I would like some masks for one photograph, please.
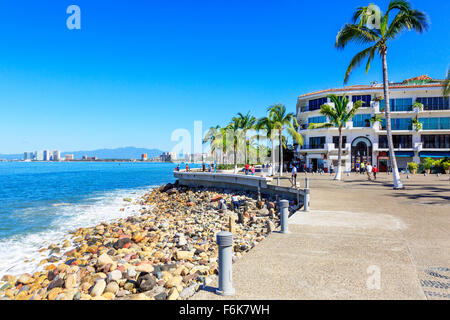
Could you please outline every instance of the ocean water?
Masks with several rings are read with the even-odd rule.
[[[164,163],[88,162],[53,163],[41,162],[0,162],[0,277],[6,274],[17,274],[41,270],[44,266],[38,267],[39,262],[48,256],[48,250],[39,251],[53,243],[60,243],[65,239],[70,239],[69,232],[81,227],[87,227],[137,214],[141,207],[133,202],[124,202],[124,198],[138,199],[154,187],[175,181],[172,172],[176,165]],[[60,253],[66,252],[70,247]]]

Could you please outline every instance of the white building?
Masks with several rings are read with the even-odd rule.
[[[340,95],[346,93],[350,100],[348,108],[352,108],[354,102],[361,100],[365,102],[352,120],[346,123],[342,133],[343,137],[342,162],[345,171],[354,171],[357,163],[363,161],[376,165],[381,172],[389,170],[389,154],[386,136],[384,113],[384,100],[378,101],[378,97],[383,97],[383,85],[375,83],[371,85],[359,85],[336,89],[328,89],[305,94],[298,97],[297,106],[297,118],[300,125],[299,132],[304,136],[304,145],[296,149],[296,157],[314,171],[320,168],[328,171],[332,162],[335,168],[337,165],[339,137],[338,128],[308,129],[309,123],[321,123],[329,120],[320,114],[320,106],[326,103],[334,105],[327,96],[331,94]],[[441,158],[446,156],[450,157],[450,117],[449,98],[442,97],[442,80],[434,80],[426,76],[421,76],[398,83],[390,83],[390,98],[391,120],[394,148],[399,169],[406,169],[407,163],[412,161],[419,163],[423,157]],[[418,119],[423,126],[421,130],[417,130],[412,123],[412,119]],[[417,101],[424,105],[423,111],[411,106]],[[370,119],[377,115],[382,118],[382,122],[374,122]]]
[[[55,150],[54,152],[53,150],[53,158],[52,156],[53,161],[60,161],[61,159],[60,151],[59,150]]]

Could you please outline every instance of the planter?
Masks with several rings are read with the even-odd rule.
[[[446,170],[445,171],[446,174],[450,174],[450,168]]]

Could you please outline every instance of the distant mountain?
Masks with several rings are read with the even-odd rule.
[[[80,159],[84,156],[92,157],[96,157],[99,159],[140,159],[142,154],[146,153],[149,159],[158,156],[164,152],[158,149],[153,149],[130,147],[121,147],[123,148],[109,149],[101,149],[86,151],[82,151],[62,152],[60,157],[64,158],[66,154],[73,154],[75,159]],[[0,154],[0,159],[13,160],[19,160],[23,159],[23,153],[21,154]]]

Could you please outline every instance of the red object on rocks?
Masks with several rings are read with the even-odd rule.
[[[221,200],[223,197],[221,195],[217,195],[211,198],[211,202],[215,202]]]

